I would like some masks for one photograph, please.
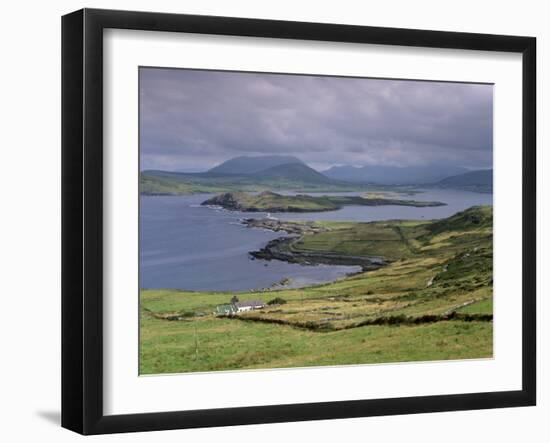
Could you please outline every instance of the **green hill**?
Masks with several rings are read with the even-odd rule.
[[[473,171],[445,178],[437,183],[438,187],[446,188],[461,189],[479,192],[492,192],[493,188],[493,172],[492,168],[487,170],[481,170]]]
[[[493,221],[493,210],[492,206],[475,206],[459,212],[448,218],[432,222],[431,224],[425,227],[433,234],[438,234],[447,231],[465,231],[471,229],[478,229],[492,227]]]

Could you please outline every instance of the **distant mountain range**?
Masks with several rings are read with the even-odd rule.
[[[493,192],[493,169],[488,169],[486,170],[477,170],[445,178],[436,184],[437,187],[446,188],[460,189],[479,192]]]
[[[492,171],[469,171],[464,168],[449,166],[398,167],[384,166],[367,166],[363,167],[343,166],[333,167],[323,173],[314,170],[296,157],[271,155],[254,157],[241,156],[230,159],[205,172],[195,173],[149,170],[141,172],[140,181],[140,192],[144,194],[155,194],[166,195],[196,193],[215,193],[231,191],[248,191],[289,190],[305,192],[325,192],[358,191],[372,189],[372,185],[417,185],[474,190],[484,192],[492,188]]]
[[[379,165],[358,167],[346,165],[344,166],[335,166],[323,172],[323,174],[334,179],[342,180],[352,182],[368,183],[388,185],[413,185],[434,183],[448,177],[468,172],[468,170],[460,167],[443,165],[400,167]]]

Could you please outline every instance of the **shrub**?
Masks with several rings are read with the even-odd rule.
[[[287,302],[286,300],[280,297],[277,297],[267,302],[268,305],[279,305],[286,304]]]

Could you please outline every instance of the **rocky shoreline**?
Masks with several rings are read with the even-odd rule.
[[[248,218],[241,221],[246,226],[251,228],[266,229],[275,232],[285,232],[289,234],[302,235],[323,232],[327,231],[327,229],[308,221],[302,222],[282,221],[277,219],[267,218],[260,219]]]
[[[269,260],[279,260],[291,263],[310,265],[324,264],[329,265],[360,266],[363,271],[378,269],[390,263],[382,257],[370,257],[345,255],[328,252],[313,252],[297,251],[292,248],[293,243],[299,241],[302,236],[307,234],[311,235],[316,233],[328,231],[327,229],[317,225],[312,222],[292,222],[269,219],[244,219],[243,224],[248,227],[255,228],[268,229],[275,232],[285,231],[289,236],[281,237],[270,241],[260,250],[248,252],[255,259]]]

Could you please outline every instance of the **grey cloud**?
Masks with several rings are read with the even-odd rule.
[[[294,155],[311,165],[320,169],[336,164],[364,165],[368,164],[411,165],[442,163],[471,167],[490,167],[492,163],[492,113],[493,89],[491,85],[412,81],[226,72],[213,71],[142,68],[140,72],[140,129],[141,161],[143,169],[157,168],[181,170],[205,169],[237,155],[287,154]]]

